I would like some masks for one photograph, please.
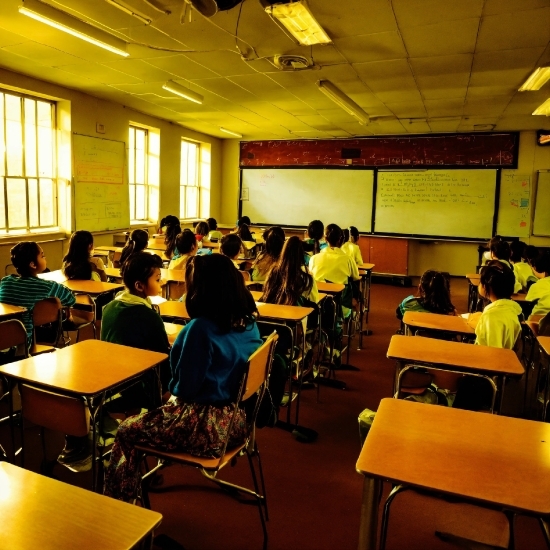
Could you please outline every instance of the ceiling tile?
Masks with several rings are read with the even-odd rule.
[[[531,115],[535,109],[550,97],[550,90],[542,88],[541,90],[532,92],[517,92],[508,104],[504,114],[505,116],[514,115]]]
[[[20,44],[4,47],[4,50],[33,60],[47,66],[58,66],[68,64],[73,64],[79,62],[85,62],[79,58],[54,48],[34,42],[29,41]]]
[[[218,76],[216,73],[197,63],[183,54],[174,55],[143,59],[142,61],[145,63],[174,75],[181,79],[194,80],[192,79],[210,78]]]
[[[465,116],[497,116],[501,115],[510,101],[510,96],[496,96],[492,97],[483,97],[485,98],[474,97],[468,98],[465,103],[463,112]]]
[[[176,75],[170,73],[156,68],[142,60],[132,59],[129,58],[121,60],[101,63],[104,65],[137,78],[145,82],[159,82],[176,79]]]
[[[87,62],[82,62],[78,64],[59,65],[58,68],[73,74],[86,77],[93,80],[106,84],[136,84],[141,82],[139,78],[134,77],[116,70],[105,66]]]
[[[547,117],[542,116],[524,115],[517,115],[515,116],[502,116],[498,121],[495,129],[501,131],[535,130],[550,127],[550,122]]]
[[[514,12],[539,8],[546,7],[548,6],[548,0],[486,0],[483,9],[483,16],[505,13]]]
[[[424,103],[430,119],[433,117],[438,117],[461,116],[463,111],[463,107],[465,102],[465,98],[452,98],[448,99],[430,100],[425,100]]]
[[[432,132],[456,132],[458,128],[460,121],[460,117],[455,120],[429,120],[429,125]]]
[[[188,54],[193,61],[207,67],[216,73],[223,76],[232,76],[250,74],[256,73],[254,61],[247,62],[242,60],[236,51],[232,53],[225,51],[218,51],[214,52],[209,52]]]
[[[401,37],[397,31],[358,36],[351,36],[335,40],[335,44],[344,57],[351,63],[356,63],[405,58],[407,55]]]
[[[400,29],[418,26],[423,26],[433,24],[437,24],[443,21],[453,21],[481,17],[484,0],[464,0],[457,2],[443,2],[440,0],[393,0],[393,6]]]
[[[4,47],[23,43],[27,41],[27,39],[17,34],[7,31],[4,27],[0,27],[1,30],[0,35],[0,48]]]
[[[426,120],[412,120],[408,121],[403,121],[402,124],[405,129],[407,133],[416,134],[429,133],[431,130],[430,126]]]
[[[422,101],[413,101],[409,102],[386,102],[385,104],[388,109],[399,118],[404,119],[408,119],[418,117],[426,117],[427,115],[425,107]]]

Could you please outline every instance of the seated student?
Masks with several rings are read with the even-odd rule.
[[[236,268],[240,270],[242,262],[238,262],[238,257],[241,253],[243,244],[239,236],[233,232],[222,237],[220,247],[220,253],[227,257],[232,261]]]
[[[256,242],[252,235],[249,229],[249,227],[246,223],[242,223],[237,229],[235,233],[240,237],[242,241],[252,242]]]
[[[538,280],[538,281],[529,287],[526,298],[527,301],[533,301],[538,300],[535,305],[531,313],[533,315],[546,314],[550,312],[550,252],[546,252],[539,255],[537,259],[533,263],[533,271]]]
[[[217,228],[217,223],[216,219],[211,217],[206,220],[209,228],[209,232],[207,236],[207,240],[211,242],[218,242],[222,239],[223,235]]]
[[[75,304],[76,298],[68,288],[53,281],[46,280],[36,277],[46,269],[46,258],[42,249],[35,241],[23,241],[11,248],[11,262],[17,271],[18,275],[8,275],[1,280],[0,287],[0,302],[23,307],[28,310],[20,316],[27,332],[28,346],[32,344],[33,327],[32,312],[36,302],[51,297],[58,297],[63,307],[69,307]]]
[[[284,244],[285,242],[285,234],[283,229],[277,226],[273,226],[264,231],[263,235],[264,243],[264,250],[257,258],[253,265],[253,270],[251,276],[251,280],[260,282],[265,280],[269,271],[278,260]]]
[[[165,235],[164,242],[166,246],[165,254],[167,258],[171,259],[173,254],[176,247],[176,240],[177,236],[181,233],[181,228],[179,219],[176,216],[170,215],[161,220],[160,224],[161,226],[161,233]]]
[[[201,221],[196,224],[195,229],[195,236],[197,241],[197,245],[200,250],[203,246],[202,242],[207,236],[209,232],[208,224],[204,221]]]
[[[455,308],[451,301],[450,288],[448,281],[442,273],[434,270],[427,270],[420,279],[417,296],[411,295],[404,299],[396,310],[396,315],[398,319],[402,320],[405,312],[410,311],[426,312],[449,315],[456,315],[457,313]]]
[[[323,249],[327,247],[327,243],[323,240],[324,232],[324,225],[322,221],[318,220],[314,220],[310,222],[306,231],[307,239],[305,239],[305,243],[309,245],[313,245],[312,253],[317,254]]]
[[[496,235],[490,239],[486,246],[489,250],[488,250],[483,253],[482,260],[482,265],[486,265],[492,258],[493,260],[491,253],[491,246],[496,244],[497,243],[502,241],[502,237],[500,235]]]
[[[80,230],[74,232],[70,237],[68,252],[63,258],[62,273],[69,279],[102,281],[106,283],[107,279],[105,272],[105,267],[101,259],[92,256],[94,247],[93,236],[89,231]]]
[[[159,296],[161,289],[161,277],[162,259],[157,255],[138,251],[124,263],[121,269],[125,290],[117,295],[104,309],[101,330],[101,340],[147,350],[168,353],[170,348],[164,324],[160,316],[153,308],[149,296]],[[124,400],[132,403],[126,410],[133,408],[144,408],[151,409],[159,405],[155,392],[154,381],[152,378],[145,381],[150,383],[151,387],[143,387],[143,383],[132,387],[123,394]],[[166,391],[170,375],[169,364],[161,365],[161,379],[163,391]]]
[[[127,261],[134,255],[142,251],[148,247],[149,236],[148,232],[142,229],[136,229],[131,232],[128,240],[123,248],[119,261],[121,266]]]
[[[362,265],[363,261],[361,251],[357,243],[360,237],[358,230],[355,226],[351,226],[348,228],[343,230],[344,236],[344,242],[341,248],[344,253],[350,257],[355,261],[357,265]]]
[[[519,317],[522,313],[522,309],[517,303],[510,299],[513,293],[515,278],[513,272],[504,262],[493,260],[483,267],[480,274],[480,281],[478,289],[480,295],[490,300],[490,304],[485,307],[475,327],[476,339],[475,344],[500,348],[513,349],[521,333],[521,327]],[[460,377],[457,394],[452,407],[470,410],[480,410],[489,407],[492,391],[488,382],[478,377],[470,376]]]
[[[176,237],[175,244],[174,253],[169,265],[169,269],[185,269],[185,265],[188,259],[196,254],[197,250],[197,242],[194,233],[189,229],[185,229]]]
[[[220,456],[221,444],[233,408],[229,404],[235,398],[239,383],[249,357],[262,343],[254,318],[257,313],[256,305],[241,276],[228,258],[220,254],[191,258],[186,268],[188,287],[186,306],[191,320],[178,335],[170,355],[172,378],[169,385],[172,397],[168,403],[156,410],[129,418],[120,424],[105,477],[104,495],[128,501],[135,498],[139,483],[138,472],[140,466],[135,446],[141,444],[167,451],[180,451],[203,457]],[[240,444],[246,436],[245,415],[242,409],[238,409],[228,448]]]
[[[490,249],[491,259],[500,261],[513,271],[512,265],[510,264],[511,252],[510,246],[508,242],[501,240],[497,241],[491,242]],[[514,294],[520,291],[522,287],[521,283],[516,279],[514,274]]]
[[[510,263],[512,264],[514,273],[516,279],[521,285],[523,291],[527,291],[528,287],[532,284],[537,281],[537,279],[533,272],[531,265],[524,261],[525,255],[526,245],[524,242],[516,240],[510,244],[511,254]]]

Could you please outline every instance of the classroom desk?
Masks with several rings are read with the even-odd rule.
[[[412,335],[419,329],[424,329],[432,331],[452,333],[460,336],[471,337],[475,337],[475,330],[467,324],[467,320],[460,316],[446,315],[423,312],[406,311],[402,320],[405,326],[405,334]]]
[[[162,521],[161,514],[64,483],[7,463],[1,462],[0,467],[0,514],[1,519],[0,536],[2,548],[17,550],[72,550],[76,548],[111,550],[127,550],[141,548],[151,548],[154,531]]]
[[[359,274],[361,277],[360,287],[361,295],[359,325],[358,351],[362,349],[362,343],[363,335],[368,335],[372,333],[368,328],[368,320],[370,308],[370,296],[372,275],[372,271],[376,264],[369,263],[365,263],[358,266]],[[365,320],[366,328],[363,330],[363,319]]]
[[[57,270],[40,274],[37,277],[47,280],[58,282],[73,292],[79,292],[89,294],[93,296],[122,289],[124,285],[117,283],[110,283],[91,280],[67,280],[61,270]]]
[[[402,377],[412,366],[421,366],[425,368],[472,375],[482,377],[489,381],[493,389],[493,396],[491,409],[494,413],[494,408],[498,386],[500,390],[499,411],[503,401],[506,377],[521,377],[524,373],[524,368],[513,350],[427,338],[419,336],[412,338],[401,335],[394,335],[391,339],[387,354],[388,358],[396,360],[396,368],[394,388],[394,395],[399,396]],[[491,379],[496,376],[498,385]]]
[[[468,295],[468,312],[474,312],[477,304],[478,296],[478,287],[480,279],[480,274],[476,273],[471,274],[466,274],[469,284]]]
[[[185,270],[177,269],[167,269],[161,268],[161,276],[162,280],[169,282],[185,282]],[[107,276],[118,279],[122,279],[120,268],[106,268],[105,272]]]
[[[160,315],[164,318],[165,317],[170,319],[181,320],[185,322],[191,319],[187,311],[186,306],[184,302],[176,301],[164,301],[158,305]]]
[[[106,397],[106,392],[120,386],[162,363],[168,356],[162,353],[148,351],[92,339],[79,342],[51,353],[43,354],[0,366],[0,373],[17,381],[67,395],[84,397],[91,416],[94,457],[96,450],[96,420],[98,412]],[[96,488],[96,461],[93,460],[93,487]]]
[[[166,322],[164,322],[164,326],[167,333],[169,344],[172,346],[179,333],[185,325]]]
[[[550,462],[548,458],[548,447],[550,440],[550,424],[423,404],[401,400],[383,399],[356,465],[356,471],[364,476],[359,545],[359,550],[376,550],[379,496],[382,481],[430,492],[437,496],[450,496],[502,511],[507,510],[537,516],[547,516],[550,512]],[[391,521],[398,521],[394,514]]]
[[[9,304],[0,303],[0,321],[3,321],[18,317],[27,310],[26,308]]]
[[[95,255],[106,255],[112,262],[111,254],[117,253],[121,253],[124,247],[110,246],[99,246],[94,248]],[[165,247],[161,249],[154,249],[146,248],[143,252],[159,255],[163,261],[170,261],[170,258],[167,257],[163,251]],[[95,253],[100,253],[96,254]],[[106,253],[102,254],[101,253]]]

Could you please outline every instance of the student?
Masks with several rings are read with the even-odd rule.
[[[249,357],[262,343],[254,317],[257,312],[252,295],[246,290],[242,276],[237,272],[229,259],[221,254],[193,257],[186,266],[186,279],[188,283],[186,306],[191,320],[178,335],[170,355],[172,378],[169,385],[172,397],[167,404],[153,411],[129,418],[120,424],[105,477],[104,494],[127,501],[135,498],[139,483],[138,472],[140,466],[135,445],[142,444],[166,451],[180,451],[203,457],[218,457],[222,451],[221,441],[233,410],[229,404],[235,397],[241,377]],[[246,436],[245,414],[238,408],[228,448],[240,444]]]
[[[324,225],[322,221],[318,220],[314,220],[309,223],[306,233],[308,238],[304,241],[308,244],[313,245],[313,254],[318,254],[320,251],[328,246],[326,242],[322,241],[324,234]]]
[[[255,240],[252,235],[247,224],[243,223],[237,228],[236,233],[241,239],[243,241],[251,242],[255,242]]]
[[[497,260],[501,262],[513,271],[512,265],[510,264],[511,252],[509,243],[503,240],[496,240],[496,238],[491,240],[490,247],[491,260]],[[520,291],[522,287],[521,283],[516,279],[514,274],[514,294]]]
[[[106,282],[107,278],[105,272],[105,267],[102,260],[92,256],[94,247],[93,236],[89,231],[80,230],[73,233],[70,238],[68,251],[63,259],[62,272],[68,279],[101,281]]]
[[[285,305],[305,305],[306,301],[317,303],[319,299],[318,291],[316,282],[312,275],[308,272],[304,260],[304,252],[302,242],[297,236],[292,236],[285,242],[279,259],[269,272],[264,285],[263,294],[260,301],[270,303]]]
[[[265,280],[269,271],[278,260],[284,244],[285,242],[285,235],[284,231],[281,227],[273,226],[264,231],[263,235],[264,243],[264,251],[259,255],[254,264],[251,279],[260,282]]]
[[[516,280],[521,284],[522,290],[526,291],[530,283],[536,282],[536,278],[530,265],[523,261],[525,254],[526,245],[524,242],[516,240],[510,244],[511,253],[510,262],[512,264],[514,273]]]
[[[533,301],[538,300],[535,305],[531,313],[533,315],[546,314],[550,312],[550,252],[546,252],[539,255],[537,259],[533,263],[533,271],[538,280],[537,282],[530,286],[528,293],[527,291],[526,301]]]
[[[35,241],[23,241],[11,248],[11,262],[17,271],[18,275],[9,275],[3,278],[0,284],[0,302],[24,307],[28,310],[21,314],[21,319],[26,329],[28,346],[31,347],[33,331],[32,311],[37,301],[52,297],[58,297],[63,307],[69,307],[75,305],[76,299],[69,289],[53,281],[46,280],[36,277],[46,269],[46,258],[42,249]]]
[[[209,232],[207,237],[208,241],[213,242],[218,242],[222,239],[223,235],[220,231],[217,230],[217,222],[215,218],[209,218],[206,220],[209,228]]]
[[[200,250],[203,246],[202,242],[209,233],[209,229],[208,225],[205,221],[201,221],[196,224],[195,229],[195,236],[197,241],[197,245]]]
[[[181,233],[181,228],[179,219],[176,216],[170,215],[161,220],[161,230],[165,237],[164,242],[166,246],[165,254],[167,258],[171,259],[175,249],[176,245],[176,240],[177,236]]]
[[[451,301],[450,288],[448,281],[442,273],[434,270],[427,270],[422,276],[419,283],[417,296],[411,295],[404,299],[396,310],[396,315],[398,319],[402,320],[406,311],[414,311],[434,313],[448,315],[456,315],[457,313],[455,308]]]
[[[351,226],[347,229],[344,229],[344,242],[341,248],[343,252],[355,261],[357,265],[362,265],[363,261],[361,251],[357,243],[360,237],[358,230],[355,226]]]
[[[238,257],[242,250],[243,245],[241,240],[239,236],[235,233],[231,233],[226,235],[222,237],[220,247],[220,252],[231,260],[237,269],[241,269],[241,262],[238,261]]]
[[[185,269],[185,265],[189,257],[191,257],[195,255],[197,251],[197,242],[194,233],[189,229],[184,229],[177,237],[175,241],[175,247],[173,255],[169,265],[169,269]]]
[[[149,297],[159,295],[161,291],[161,276],[162,260],[158,255],[141,252],[136,252],[122,266],[121,273],[125,287],[124,291],[120,293],[104,308],[101,329],[101,340],[146,350],[168,353],[170,348],[164,324],[160,316],[153,308]],[[154,377],[149,377],[146,381],[150,387],[143,387],[143,383],[134,385],[123,394],[124,400],[131,403],[131,407],[152,409],[160,404],[156,398],[154,384]],[[170,375],[169,365],[161,366],[161,379],[163,390],[166,391]]]
[[[148,232],[142,229],[136,229],[132,231],[132,232],[121,253],[120,257],[119,262],[121,266],[127,261],[134,255],[142,251],[148,247],[149,236]]]

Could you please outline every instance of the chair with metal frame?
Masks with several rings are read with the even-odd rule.
[[[259,512],[264,536],[264,550],[267,548],[267,541],[268,537],[266,523],[268,519],[268,514],[264,480],[261,462],[255,435],[255,423],[262,398],[265,392],[272,364],[275,347],[278,336],[274,332],[267,339],[262,346],[250,356],[246,370],[243,376],[237,398],[233,405],[234,411],[227,429],[228,435],[219,458],[201,458],[182,452],[164,452],[151,447],[138,445],[137,449],[142,452],[142,458],[145,464],[147,456],[152,456],[158,459],[157,465],[142,476],[141,491],[141,500],[146,507],[150,508],[148,493],[148,482],[157,471],[172,463],[182,464],[199,469],[203,475],[223,488],[238,492],[243,492],[255,497]],[[247,418],[248,436],[242,444],[232,449],[227,449],[229,438],[239,404],[257,394],[256,406],[250,418]],[[241,454],[246,454],[248,459],[254,486],[254,490],[233,484],[218,478],[217,474],[226,465],[234,462]],[[257,457],[261,484],[261,494],[253,461],[253,457]]]
[[[186,292],[186,283],[179,281],[168,281],[166,284],[166,300],[179,300]]]
[[[75,293],[76,303],[70,310],[72,321],[72,326],[68,330],[77,332],[76,342],[79,342],[80,331],[87,326],[91,326],[93,331],[94,339],[97,339],[96,318],[96,306],[95,302],[91,296],[85,293]]]
[[[62,335],[62,306],[59,298],[54,297],[50,297],[39,301],[34,305],[32,313],[33,327],[33,340],[30,351],[30,355],[34,356],[44,353],[54,352],[59,340]],[[37,338],[36,329],[45,325],[52,325],[53,333],[53,338],[50,342],[45,344],[37,342]]]
[[[5,276],[14,274],[13,275],[17,274],[17,271],[14,265],[10,263],[5,266]]]

